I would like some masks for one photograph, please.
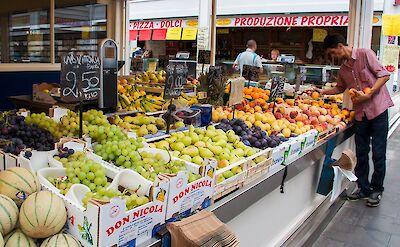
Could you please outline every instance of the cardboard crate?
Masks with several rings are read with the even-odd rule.
[[[181,172],[170,178],[170,186],[167,206],[166,221],[174,221],[179,218],[188,216],[195,211],[199,209],[204,209],[210,206],[214,188],[214,176],[217,164],[216,159],[205,159],[203,166],[196,168],[198,169],[191,172],[203,175],[202,177],[194,182],[188,183],[187,173]]]
[[[44,168],[38,171],[38,176],[43,188],[55,194],[64,200],[68,212],[66,231],[76,237],[84,247],[123,246],[137,246],[153,238],[165,220],[166,209],[169,185],[168,181],[163,180],[153,184],[132,170],[125,170],[118,173],[113,181],[111,186],[115,185],[127,188],[137,187],[139,195],[141,190],[149,197],[150,202],[136,208],[126,211],[125,200],[117,197],[108,202],[95,200],[90,200],[86,209],[81,202],[85,195],[86,190],[84,185],[78,184],[73,185],[65,196],[59,193],[59,190],[52,185],[46,178],[52,173],[57,173],[61,175],[65,172],[66,168]]]
[[[180,217],[187,215],[198,209],[203,209],[209,206],[213,194],[214,184],[214,177],[216,166],[216,161],[208,161],[203,166],[199,166],[193,163],[188,162],[172,156],[172,160],[179,160],[185,163],[188,170],[193,173],[201,175],[201,178],[191,183],[188,183],[188,174],[185,172],[180,172],[177,174],[167,174],[163,176],[169,180],[170,187],[169,188],[169,194],[167,206],[166,220],[173,221],[179,216]],[[88,153],[89,156],[103,165],[108,172],[118,172],[122,170],[121,168],[111,163],[105,162],[97,155],[93,153]],[[157,153],[161,154],[165,160],[169,160],[169,155],[167,151],[154,148],[143,148],[138,150],[139,152],[146,151],[154,154]]]

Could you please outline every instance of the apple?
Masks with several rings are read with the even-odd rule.
[[[315,126],[319,124],[318,118],[314,117],[311,117],[310,120],[310,124]]]
[[[309,118],[311,115],[311,111],[307,109],[305,110],[303,110],[303,114],[307,115]]]
[[[327,119],[326,116],[322,115],[318,116],[318,118],[319,122],[324,123],[328,120]]]
[[[274,115],[276,119],[280,119],[284,117],[283,116],[280,112],[276,112]]]

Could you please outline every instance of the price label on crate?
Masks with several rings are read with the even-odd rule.
[[[170,99],[179,97],[183,88],[183,87],[186,82],[188,72],[188,68],[187,65],[183,64],[169,64],[166,69],[166,79],[164,87],[164,99]]]
[[[100,91],[100,60],[97,56],[93,56],[86,54],[82,54],[71,52],[62,58],[61,65],[61,76],[60,80],[61,88],[61,100],[65,102],[76,102],[81,101],[94,100],[98,99]]]

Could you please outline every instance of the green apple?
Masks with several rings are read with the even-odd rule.
[[[185,144],[181,142],[176,142],[171,144],[170,145],[171,149],[174,151],[178,151],[180,152],[185,148]]]
[[[182,156],[178,157],[186,161],[191,162],[192,160],[192,159],[189,155],[185,154],[184,155],[180,155]]]
[[[192,162],[198,165],[202,165],[203,161],[203,157],[202,159],[200,156],[196,156],[192,158]]]
[[[213,151],[212,153],[209,149],[205,148],[199,148],[199,152],[201,157],[204,158],[210,158],[214,156]]]
[[[189,136],[185,136],[181,139],[180,140],[186,147],[190,145],[191,145],[192,141],[190,137]]]

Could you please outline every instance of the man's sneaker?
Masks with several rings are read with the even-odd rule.
[[[371,207],[375,207],[379,206],[381,200],[383,195],[382,192],[378,191],[373,191],[370,195],[367,201],[367,206]]]
[[[360,199],[368,199],[369,197],[369,195],[363,192],[359,189],[353,193],[352,194],[347,196],[347,199],[350,201],[356,201]]]

